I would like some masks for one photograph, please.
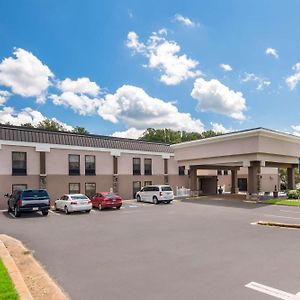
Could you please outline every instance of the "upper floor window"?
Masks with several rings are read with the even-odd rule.
[[[224,170],[223,173],[224,175],[228,175],[228,170]]]
[[[217,175],[222,175],[222,170],[217,170]]]
[[[27,157],[26,152],[12,152],[12,175],[27,175]]]
[[[80,175],[80,155],[76,155],[70,154],[69,157],[69,175]]]
[[[95,175],[95,156],[93,155],[86,155],[85,158],[85,175]]]
[[[179,166],[178,168],[178,172],[180,176],[186,175],[185,174],[185,166]]]
[[[144,160],[144,175],[152,175],[152,159],[146,158]]]
[[[141,159],[139,158],[133,158],[133,175],[141,175]]]

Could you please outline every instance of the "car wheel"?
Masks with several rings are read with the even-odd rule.
[[[157,205],[158,204],[158,200],[156,196],[154,196],[153,199],[153,203]]]
[[[121,208],[121,204],[120,206],[116,206],[116,210],[117,208],[118,210]]]
[[[98,207],[100,211],[104,209],[103,208],[100,202]]]
[[[42,211],[42,215],[45,216],[49,215],[48,214],[48,211]]]
[[[65,206],[64,209],[64,211],[66,215],[70,213],[69,212],[67,206]]]
[[[18,209],[16,205],[14,208],[14,216],[16,217],[20,217],[21,215],[20,211]]]
[[[137,198],[137,202],[141,202],[141,198],[138,194]]]
[[[90,210],[85,211],[88,213],[89,213],[92,211]]]
[[[58,209],[55,203],[54,206],[54,210],[57,211],[58,211]]]

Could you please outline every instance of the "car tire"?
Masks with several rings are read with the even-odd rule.
[[[137,198],[137,202],[141,202],[141,198],[138,194]]]
[[[100,211],[104,209],[103,208],[101,204],[102,203],[99,203],[98,208]]]
[[[121,207],[121,204],[120,206],[116,206],[116,208],[118,211]]]
[[[158,200],[156,196],[154,196],[153,198],[153,202],[156,206],[158,204]]]
[[[64,211],[66,215],[70,213],[69,212],[67,206],[65,206],[64,209]]]
[[[18,209],[16,205],[14,208],[14,216],[16,217],[20,217],[21,215],[20,211]]]
[[[86,213],[90,213],[91,211],[92,210],[87,210]]]
[[[45,216],[49,215],[48,214],[48,211],[42,211],[42,215]]]
[[[59,210],[56,205],[55,203],[54,205],[54,210],[57,211]]]

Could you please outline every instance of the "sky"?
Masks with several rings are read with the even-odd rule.
[[[296,0],[282,1],[278,0],[174,1],[158,1],[42,0],[0,1],[0,122],[16,125],[27,123],[37,124],[46,118],[60,122],[68,131],[77,126],[86,128],[90,133],[133,138],[138,138],[148,128],[170,128],[176,130],[195,131],[199,132],[212,129],[219,132],[226,132],[261,127],[300,135],[300,21],[299,16],[300,2]]]

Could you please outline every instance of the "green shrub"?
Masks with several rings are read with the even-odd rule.
[[[298,190],[290,190],[287,195],[288,197],[288,199],[298,199],[300,196],[300,191]]]

